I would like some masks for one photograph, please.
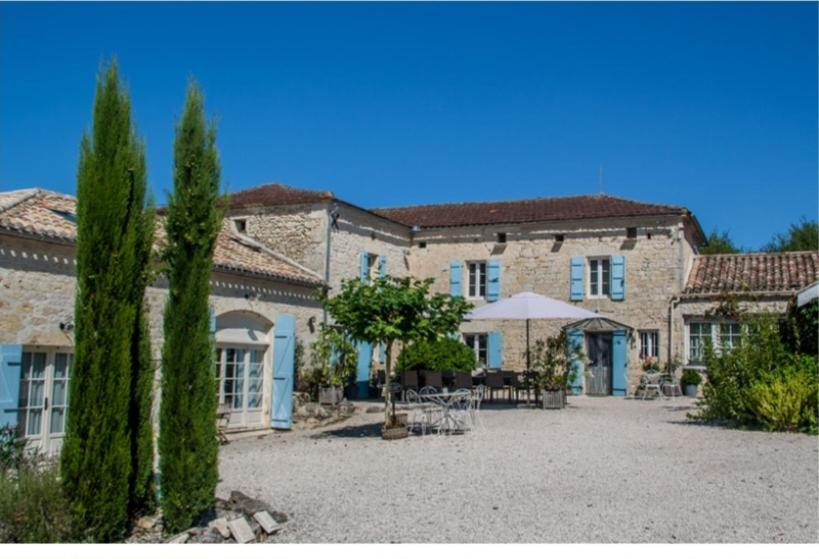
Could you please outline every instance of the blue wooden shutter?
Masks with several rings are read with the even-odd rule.
[[[450,261],[450,295],[455,296],[463,296],[462,287],[462,269],[463,263],[460,261]]]
[[[358,342],[358,355],[356,381],[356,389],[355,393],[357,398],[362,399],[366,399],[369,395],[369,387],[370,371],[372,359],[372,347],[370,343],[366,342]]]
[[[18,406],[19,388],[21,377],[22,345],[0,345],[0,426],[7,425],[16,426],[18,421]]]
[[[582,393],[583,381],[583,375],[584,369],[582,359],[584,337],[584,333],[578,329],[570,329],[567,334],[569,344],[572,357],[569,367],[569,371],[573,378],[571,384],[572,394],[578,394]]]
[[[369,279],[369,254],[365,251],[361,251],[360,256],[360,279],[365,282]]]
[[[488,360],[487,367],[491,369],[501,368],[503,360],[502,359],[503,351],[502,336],[501,332],[494,331],[488,333],[487,340],[488,347],[487,350],[488,355],[487,360]]]
[[[621,255],[614,255],[610,257],[610,264],[611,268],[610,273],[610,279],[611,283],[610,296],[612,300],[624,300],[625,296],[625,256]]]
[[[575,256],[571,258],[570,273],[570,300],[575,301],[582,301],[584,298],[585,288],[584,284],[585,266],[585,258],[581,256]]]
[[[274,329],[273,366],[273,404],[271,408],[271,424],[273,428],[282,429],[290,429],[292,421],[292,398],[294,378],[295,358],[295,319],[292,315],[284,314],[278,314]]]
[[[384,343],[380,343],[379,346],[379,359],[381,363],[385,363],[386,361],[386,347]]]
[[[612,338],[612,394],[626,396],[628,384],[627,375],[627,334],[625,330],[613,331]]]
[[[387,275],[387,260],[386,256],[383,255],[379,257],[379,277],[383,277]]]
[[[496,260],[489,260],[487,267],[487,294],[486,298],[488,302],[492,302],[497,301],[500,297],[500,287],[501,265],[500,261]]]

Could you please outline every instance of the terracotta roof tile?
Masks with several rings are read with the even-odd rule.
[[[277,183],[272,183],[240,191],[229,195],[229,207],[234,208],[257,206],[274,206],[295,204],[314,203],[334,199],[333,192],[323,191],[300,189]]]
[[[75,223],[76,199],[72,196],[36,189],[0,193],[0,228],[37,237],[72,242],[76,242],[76,227]],[[317,286],[323,283],[321,278],[314,272],[283,256],[276,253],[260,243],[235,231],[230,220],[225,219],[218,237],[214,255],[214,268],[265,276]],[[166,237],[162,224],[163,216],[158,216],[154,245],[159,249],[164,245]]]
[[[506,201],[456,203],[373,209],[372,212],[408,226],[441,227],[514,223],[595,218],[625,217],[653,215],[684,214],[689,212],[683,207],[645,203],[602,194]]]
[[[819,253],[809,252],[762,253],[696,256],[683,293],[688,294],[718,294],[722,292],[776,292],[795,291],[816,281],[819,277]]]

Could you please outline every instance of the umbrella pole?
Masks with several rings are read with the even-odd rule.
[[[526,318],[526,372],[528,373],[530,370],[530,347],[529,343],[530,339],[530,320]]]

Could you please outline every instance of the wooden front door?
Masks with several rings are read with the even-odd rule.
[[[611,373],[612,339],[611,334],[599,333],[586,333],[587,347],[587,353],[589,361],[587,372],[586,394],[599,396],[611,394]]]

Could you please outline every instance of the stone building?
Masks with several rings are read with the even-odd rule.
[[[270,184],[232,194],[216,251],[212,297],[220,379],[220,401],[232,408],[230,422],[235,429],[278,427],[276,416],[292,387],[292,376],[277,375],[277,367],[292,367],[292,346],[296,339],[308,347],[318,323],[327,318],[316,297],[319,289],[337,290],[344,279],[385,274],[434,279],[433,290],[464,296],[477,306],[529,290],[596,312],[607,320],[572,327],[571,334],[584,344],[586,354],[576,392],[629,395],[635,391],[645,358],[698,366],[704,338],[729,344],[737,332],[736,324],[707,318],[723,293],[735,293],[748,308],[782,311],[796,291],[817,280],[817,254],[807,253],[699,256],[697,248],[706,240],[696,219],[687,208],[634,201],[606,195],[594,195],[497,202],[429,205],[368,210],[324,192]],[[34,189],[0,194],[0,342],[3,352],[3,370],[0,376],[0,421],[20,421],[46,449],[58,445],[64,402],[61,394],[70,378],[71,328],[74,291],[74,198]],[[463,340],[474,349],[481,367],[523,370],[525,363],[523,324],[510,321],[474,321],[461,325]],[[384,352],[360,343],[356,395],[365,397],[372,372],[384,367]],[[148,289],[154,352],[161,348],[165,287],[160,280]],[[566,321],[534,321],[532,340],[559,332]]]

